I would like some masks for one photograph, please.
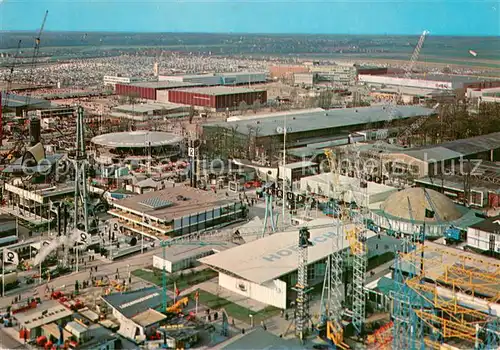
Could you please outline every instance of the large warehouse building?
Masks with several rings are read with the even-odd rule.
[[[270,114],[264,117],[250,119],[234,120],[224,123],[212,123],[202,125],[206,139],[212,139],[224,137],[228,137],[227,144],[234,144],[235,137],[244,140],[244,146],[249,148],[251,158],[262,155],[278,154],[283,148],[283,129],[286,118],[287,148],[311,147],[315,146],[324,148],[334,146],[331,140],[337,136],[346,136],[354,132],[369,129],[386,127],[386,123],[394,118],[384,106],[372,106],[370,107],[348,108],[329,110],[319,109]],[[398,119],[406,119],[416,117],[432,115],[436,112],[432,109],[415,106],[398,106],[394,111]],[[250,137],[251,143],[247,141]]]
[[[169,102],[208,108],[217,111],[223,111],[227,109],[236,109],[243,102],[250,106],[256,102],[263,103],[267,103],[267,91],[238,87],[205,87],[185,89],[178,89],[169,91]]]
[[[419,178],[427,176],[434,176],[446,172],[445,169],[452,167],[458,170],[461,165],[461,162],[467,159],[481,159],[487,161],[494,162],[500,160],[500,132],[463,139],[456,140],[436,145],[425,146],[417,148],[405,150],[401,152],[394,152],[381,155],[384,164],[390,175],[398,174],[398,176],[405,174],[411,175],[414,178]]]
[[[199,84],[193,83],[187,83],[175,81],[160,81],[158,82],[139,82],[127,84],[121,84],[117,83],[115,86],[115,93],[118,95],[127,96],[131,96],[143,99],[152,100],[158,100],[157,92],[160,91],[190,87],[199,86]],[[162,102],[167,102],[166,100],[162,100]]]
[[[200,262],[219,272],[219,286],[232,292],[257,301],[283,309],[287,308],[296,296],[292,288],[296,285],[298,260],[298,229],[292,231],[276,233],[266,237],[202,258]],[[314,220],[308,223],[313,245],[308,250],[308,274],[309,284],[313,285],[323,282],[325,271],[325,260],[332,252],[332,239],[339,233],[343,238],[342,247],[349,249],[349,243],[342,231],[341,227],[337,228],[336,223],[332,218]],[[384,236],[378,239],[375,233],[367,231],[368,258],[376,256],[393,250],[402,243],[395,238]],[[331,228],[314,228],[314,226],[326,225],[331,223]]]
[[[267,80],[268,72],[235,72],[233,73],[217,73],[207,74],[185,75],[178,75],[160,76],[158,77],[159,81],[172,81],[199,84],[205,86],[214,86],[218,85],[225,86],[230,86],[246,84],[265,83]]]
[[[386,86],[409,87],[433,90],[448,90],[474,88],[483,88],[500,87],[500,80],[496,80],[481,78],[475,76],[445,75],[417,74],[410,78],[409,79],[392,75],[382,75],[358,74],[358,81],[361,83],[365,83],[372,86]]]

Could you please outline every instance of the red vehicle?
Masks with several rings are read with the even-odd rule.
[[[51,299],[58,300],[62,298],[63,296],[64,298],[64,293],[60,291],[53,291],[55,292],[51,293]]]

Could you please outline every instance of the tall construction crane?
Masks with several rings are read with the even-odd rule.
[[[404,68],[404,79],[410,79],[415,65],[419,57],[422,48],[429,31],[424,30],[421,35],[416,46],[415,47],[409,62]],[[386,123],[385,128],[389,130],[390,124],[397,115],[397,104],[394,100],[383,107],[388,111],[389,117]],[[402,94],[399,90],[395,101],[400,100]],[[379,145],[381,149],[385,149],[384,148],[382,141]],[[419,124],[421,125],[426,120],[422,118]],[[401,137],[401,133],[398,133],[396,138],[399,139]],[[407,132],[408,128],[405,132]]]
[[[0,91],[0,146],[2,145],[3,139],[3,123],[4,125],[2,107],[4,105],[7,107],[9,103],[9,97],[11,89],[12,89],[13,75],[16,65],[21,49],[21,45],[22,41],[19,39],[16,51],[12,63],[10,67],[9,74],[7,78],[7,83],[4,96]],[[16,143],[12,149],[2,158],[0,162],[2,163],[20,146]],[[2,102],[2,97],[4,99]]]
[[[35,39],[32,58],[31,60],[29,78],[30,78],[29,85],[32,85],[34,82],[34,69],[36,65],[36,61],[38,57],[40,48],[41,41],[41,37],[45,26],[48,14],[48,10],[47,10],[44,15],[42,22],[42,23]],[[29,89],[26,95],[26,105],[29,105],[30,100],[31,96],[31,89]]]

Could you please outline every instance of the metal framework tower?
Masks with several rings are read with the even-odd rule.
[[[263,193],[265,197],[265,205],[266,203],[264,221],[262,235],[263,238],[265,234],[268,226],[269,221],[272,232],[276,231],[275,221],[273,209],[274,196],[275,192],[275,185],[273,184],[269,185],[265,184]],[[285,198],[282,199],[285,201]]]
[[[83,222],[85,233],[88,233],[88,213],[87,176],[87,167],[88,163],[87,158],[84,131],[84,114],[83,107],[79,106],[77,110],[76,142],[75,147],[75,152],[73,160],[75,169],[75,178],[74,207],[74,222],[75,226],[83,220]]]
[[[496,349],[495,344],[498,340],[498,334],[489,330],[498,324],[499,316],[491,315],[490,304],[498,302],[499,294],[495,288],[500,277],[500,264],[491,262],[471,254],[449,250],[436,244],[426,243],[416,245],[414,250],[399,255],[399,267],[395,270],[407,274],[399,289],[404,291],[406,297],[403,301],[403,293],[395,294],[393,307],[394,329],[394,348],[414,349],[423,348],[440,349],[441,343],[451,339],[459,339],[470,344],[470,348],[481,349]],[[463,299],[469,297],[472,301],[464,304]],[[397,305],[404,304],[404,313]]]
[[[332,249],[331,254],[327,259],[321,301],[321,324],[326,326],[326,330],[327,338],[333,342],[338,348],[347,348],[347,345],[343,343],[343,332],[342,317],[343,311],[342,302],[343,298],[342,287],[343,259],[343,222],[339,219],[336,223],[336,234],[332,241]],[[340,186],[339,175],[337,170],[336,159],[333,151],[328,149],[324,151],[329,163],[330,171],[333,177],[331,186],[328,188],[334,193],[329,193],[330,200],[336,203],[341,192]]]
[[[294,289],[297,293],[295,316],[295,332],[297,337],[303,342],[307,334],[307,326],[310,319],[309,310],[309,298],[308,293],[312,290],[308,286],[307,274],[308,266],[308,247],[312,245],[310,238],[310,231],[306,228],[301,228],[299,231],[298,251],[299,261],[297,283]]]
[[[342,253],[343,246],[342,241],[343,228],[342,223],[338,220],[336,230],[336,235],[332,240],[332,253],[327,259],[323,285],[321,309],[321,324],[326,326],[327,339],[331,340],[338,348],[345,349],[349,347],[343,343],[343,330],[342,319],[343,309],[342,302],[343,298],[342,289],[343,258]]]
[[[81,224],[86,235],[88,238],[89,226],[89,211],[87,183],[87,169],[88,164],[84,132],[84,114],[83,107],[79,106],[77,110],[76,127],[76,133],[75,150],[68,155],[74,166],[75,175],[74,180],[75,187],[74,194],[73,224],[76,229]],[[68,251],[69,247],[65,244],[64,259],[64,265],[68,265]]]
[[[365,285],[365,279],[367,264],[366,231],[365,224],[365,216],[368,216],[368,202],[367,183],[364,178],[362,169],[358,169],[359,187],[351,189],[358,208],[357,210],[351,210],[351,227],[345,232],[350,245],[351,252],[353,256],[352,307],[353,316],[352,321],[356,333],[360,338],[363,334],[363,328],[365,321],[365,306],[366,302]]]

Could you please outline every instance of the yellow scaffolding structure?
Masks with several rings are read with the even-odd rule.
[[[497,303],[500,298],[500,264],[473,255],[469,253],[456,251],[446,247],[427,242],[423,244],[417,244],[415,249],[408,253],[400,253],[400,259],[416,276],[406,280],[405,284],[435,310],[440,311],[436,314],[427,308],[417,308],[413,310],[417,316],[421,320],[435,332],[441,335],[443,339],[457,338],[470,342],[483,342],[477,335],[478,326],[482,328],[495,317],[490,315],[490,307],[492,303]],[[430,348],[435,349],[440,348],[439,343],[424,337],[423,342]],[[474,301],[477,308],[473,309],[465,306],[462,300],[468,296]]]

